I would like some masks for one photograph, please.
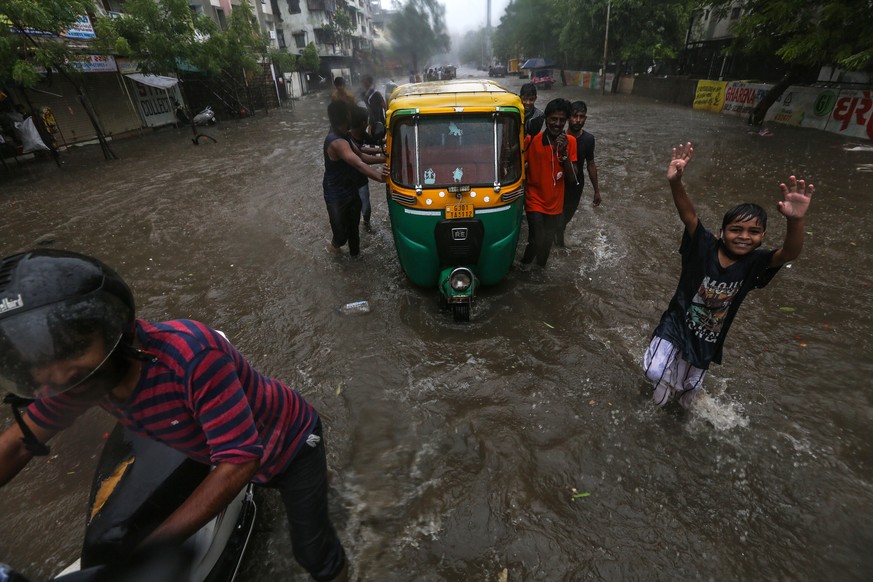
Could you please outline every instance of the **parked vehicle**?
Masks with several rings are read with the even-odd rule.
[[[519,97],[491,80],[463,80],[403,85],[394,92],[387,113],[387,147],[390,170],[386,188],[391,226],[400,265],[411,281],[420,287],[438,287],[441,307],[451,310],[456,321],[468,321],[478,286],[495,284],[505,278],[514,260],[523,210],[524,176],[522,160],[523,108]]]
[[[489,67],[488,74],[491,77],[505,77],[507,73],[506,67],[502,65],[496,65]]]
[[[195,125],[213,125],[218,122],[214,112],[211,107],[207,105],[202,111],[197,114],[193,118]]]
[[[539,89],[551,89],[555,82],[548,70],[543,69],[534,71],[532,79],[532,83]]]

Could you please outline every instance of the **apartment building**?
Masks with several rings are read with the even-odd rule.
[[[342,70],[343,74],[358,73],[372,65],[373,53],[373,41],[377,34],[369,0],[271,0],[272,12],[275,18],[277,48],[299,55],[309,43],[314,43],[322,62],[322,74],[331,73],[330,77]]]

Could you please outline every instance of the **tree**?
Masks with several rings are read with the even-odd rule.
[[[4,0],[0,13],[0,79],[10,79],[27,87],[35,85],[41,78],[40,68],[60,68],[73,59],[74,53],[58,36],[72,26],[81,15],[86,15],[93,5],[90,0],[47,0],[38,4],[30,0]]]
[[[539,56],[559,62],[565,67],[586,67],[602,61],[607,10],[609,4],[609,27],[608,60],[649,64],[653,62],[675,57],[684,45],[684,37],[695,0],[592,0],[585,2],[574,0],[513,0],[502,17],[494,39],[494,53],[500,59]]]
[[[11,79],[26,88],[35,86],[42,79],[41,67],[49,73],[57,71],[75,87],[79,99],[94,129],[106,159],[113,159],[117,157],[108,145],[90,102],[78,78],[79,72],[72,63],[76,61],[76,54],[60,36],[94,7],[90,0],[4,0],[0,13],[6,22],[0,24],[0,81]]]
[[[330,22],[324,29],[331,39],[334,46],[344,47],[347,41],[355,30],[355,25],[352,19],[352,15],[347,6],[340,2],[336,5],[336,10],[330,15]]]
[[[229,17],[227,30],[223,32],[207,16],[192,13],[187,0],[128,0],[124,6],[126,12],[120,17],[99,19],[102,41],[117,51],[125,50],[138,61],[140,71],[147,74],[179,76],[180,71],[194,69],[214,74],[227,73],[222,82],[228,96],[241,105],[247,101],[247,107],[252,110],[252,98],[248,81],[249,76],[262,73],[262,64],[267,57],[269,42],[261,32],[249,1],[235,6]],[[197,134],[192,115],[191,124],[192,132]],[[184,95],[185,89],[184,83],[181,87]]]
[[[484,48],[487,31],[484,27],[479,29],[466,32],[466,33],[460,41],[457,51],[458,57],[461,63],[473,63],[482,64],[484,52]]]
[[[249,81],[252,76],[263,74],[263,63],[267,60],[269,40],[262,32],[249,2],[243,2],[232,9],[227,29],[224,33],[215,34],[216,43],[219,48],[219,56],[222,70],[228,73],[231,78],[242,78],[245,88],[249,110],[253,110],[254,106]]]
[[[320,58],[318,54],[318,50],[314,42],[310,42],[302,51],[298,64],[302,70],[312,72],[318,71],[320,64]]]
[[[268,55],[269,39],[264,35],[259,26],[251,6],[248,2],[243,2],[233,8],[230,17],[228,27],[224,34],[220,35],[223,39],[220,55],[222,69],[233,71],[242,71],[246,73],[258,73],[262,72],[261,64]]]
[[[869,25],[871,3],[857,0],[781,0],[777,2],[766,0],[746,0],[741,17],[731,29],[735,36],[731,48],[734,52],[755,57],[777,55],[787,66],[787,72],[751,113],[749,122],[755,124],[762,123],[767,110],[803,71],[827,65],[845,69],[873,71],[873,30]],[[723,18],[733,7],[731,0],[715,0],[711,4]]]
[[[403,5],[397,7],[397,13],[389,25],[392,47],[396,54],[408,58],[413,70],[419,71],[419,63],[424,63],[432,56],[439,53],[448,51],[450,47],[450,38],[447,32],[445,22],[445,7],[436,0],[407,0]]]
[[[122,16],[113,18],[104,17],[97,20],[103,48],[113,47],[117,50],[126,51],[138,60],[141,73],[160,75],[178,74],[180,67],[194,66],[202,70],[217,72],[221,69],[226,39],[218,33],[217,27],[208,17],[193,14],[186,0],[127,0],[124,5],[125,12]]]
[[[269,58],[275,66],[278,73],[289,73],[297,70],[297,60],[296,56],[284,50],[274,49],[269,50]]]

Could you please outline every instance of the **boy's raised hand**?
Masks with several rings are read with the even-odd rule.
[[[789,177],[788,186],[784,183],[779,184],[782,192],[783,200],[777,203],[779,212],[787,218],[803,218],[809,206],[814,189],[814,185],[810,184],[807,186],[804,180],[798,180],[793,175]]]
[[[691,142],[687,142],[684,146],[681,143],[677,148],[673,148],[671,161],[668,167],[667,178],[669,182],[673,182],[681,180],[685,168],[690,161],[693,155],[693,148]]]

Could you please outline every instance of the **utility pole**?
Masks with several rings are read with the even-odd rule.
[[[609,23],[611,7],[611,0],[608,0],[607,5],[607,9],[605,31],[602,65],[601,86],[601,94],[605,96],[605,89],[607,57],[608,38],[609,30]]]
[[[486,15],[485,50],[485,56],[487,60],[486,65],[490,67],[493,59],[492,55],[491,38],[492,31],[491,30],[491,0],[486,0],[487,11]]]

